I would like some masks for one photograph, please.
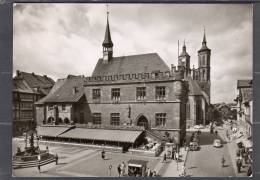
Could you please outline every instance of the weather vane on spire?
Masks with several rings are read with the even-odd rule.
[[[110,5],[106,4],[107,12],[107,16],[109,16],[109,6]]]

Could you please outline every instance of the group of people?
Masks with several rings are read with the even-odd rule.
[[[155,177],[156,175],[156,171],[155,170],[153,171],[149,168],[148,167],[145,175],[147,177]]]
[[[242,172],[241,171],[241,168],[243,168],[243,164],[249,164],[249,166],[247,170],[247,175],[250,176],[251,176],[252,172],[252,166],[251,168],[252,163],[251,156],[250,158],[250,153],[247,151],[249,150],[244,147],[239,146],[236,153],[237,157],[236,164],[238,173]]]

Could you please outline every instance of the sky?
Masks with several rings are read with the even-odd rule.
[[[226,5],[216,4],[109,4],[109,18],[111,35],[114,46],[114,56],[123,56],[156,52],[166,63],[169,67],[173,64],[177,65],[178,47],[178,39],[180,42],[180,51],[185,38],[187,51],[191,57],[191,64],[198,68],[198,56],[197,52],[200,48],[203,36],[203,32],[204,26],[206,31],[207,45],[211,50],[211,99],[212,103],[226,102],[226,103],[233,102],[236,96],[236,84],[238,79],[252,79],[252,6],[248,4],[239,5],[225,4]],[[103,4],[27,4],[15,4],[13,18],[13,73],[17,70],[36,73],[42,75],[47,75],[56,80],[59,78],[65,78],[69,74],[91,76],[98,59],[102,57],[102,44],[104,37],[106,22],[106,16],[107,6]]]

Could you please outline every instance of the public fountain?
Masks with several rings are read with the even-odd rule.
[[[25,147],[23,152],[20,147],[18,147],[15,155],[13,156],[12,165],[13,168],[20,168],[33,167],[38,165],[38,164],[42,166],[43,165],[51,163],[55,161],[54,155],[49,153],[49,151],[47,147],[46,150],[41,150],[39,146],[39,137],[36,130],[30,130],[25,133],[24,139]]]

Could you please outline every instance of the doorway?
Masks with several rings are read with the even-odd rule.
[[[149,128],[149,124],[147,118],[143,115],[141,115],[137,120],[137,126],[142,126],[147,130]]]

